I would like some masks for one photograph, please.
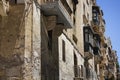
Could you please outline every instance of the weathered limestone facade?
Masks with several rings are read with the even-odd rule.
[[[25,2],[22,0],[14,1],[8,1],[2,0],[0,5],[1,5],[2,10],[1,11],[0,32],[1,36],[0,37],[0,54],[1,59],[0,60],[0,67],[3,72],[1,76],[1,80],[40,80],[41,78],[41,74],[40,76],[41,70],[41,35],[40,37],[41,31],[41,27],[40,29],[41,22],[39,21],[41,21],[40,17],[41,17],[40,7],[36,6],[39,3],[34,1]],[[9,10],[6,11],[6,8],[9,6]],[[8,2],[6,3],[3,2]],[[7,4],[8,3],[10,4]]]
[[[106,39],[104,35],[105,29],[105,21],[103,18],[103,13],[99,6],[96,4],[96,0],[0,0],[0,80],[103,80],[108,79],[117,80],[116,73],[117,71],[116,66],[117,58],[116,51],[112,50],[111,44],[110,40]],[[111,55],[113,56],[111,60]]]

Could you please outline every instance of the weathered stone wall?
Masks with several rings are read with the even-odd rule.
[[[3,80],[9,79],[10,80],[14,80],[15,78],[19,80],[22,75],[21,74],[21,70],[19,65],[23,64],[22,63],[21,56],[23,54],[24,50],[24,26],[23,28],[24,22],[22,23],[23,18],[24,6],[25,5],[10,5],[10,11],[8,15],[9,16],[2,16],[0,22],[0,68],[5,71],[2,72],[5,72],[4,75],[2,75],[0,79]]]
[[[40,20],[41,16],[40,7],[36,5],[39,3],[32,1],[30,5],[28,3],[28,6],[26,8],[28,12],[26,13],[25,20],[25,49],[23,57],[24,58],[24,62],[22,66],[23,75],[22,79],[23,77],[23,80],[40,80],[41,78],[41,73],[40,75],[41,71],[41,18]]]
[[[42,70],[41,74],[42,76],[42,80],[59,80],[59,75],[58,71],[59,73],[58,62],[58,37],[61,30],[59,31],[55,29],[59,29],[57,28],[56,27],[56,16],[46,16],[42,15],[42,19],[41,23],[42,21],[41,32],[42,30],[41,35],[42,33],[41,38],[42,36],[41,40],[42,39],[41,49],[42,47],[41,52],[41,62],[42,60],[41,64],[42,66],[41,69],[42,67],[41,71]]]
[[[0,80],[40,80],[41,78],[41,41],[41,35],[40,37],[41,31],[41,23],[40,8],[38,5],[38,3],[33,1],[29,4],[24,6],[24,4],[20,4],[10,3],[10,11],[8,15],[9,16],[0,17],[0,72],[2,72],[0,76]]]
[[[70,79],[68,80],[73,80],[74,76],[74,67],[73,69],[74,65],[74,59],[73,55],[74,57],[73,50],[73,46],[71,44],[62,33],[61,36],[60,35],[58,42],[59,40],[59,80],[60,80],[64,79],[62,80]],[[63,61],[63,59],[62,56],[63,58],[62,53],[63,55],[62,50],[62,44],[63,46],[62,41],[63,39],[65,42],[65,61]]]
[[[18,39],[20,39],[21,33],[21,29],[23,29],[23,26],[21,26],[22,19],[24,10],[24,5],[11,5],[9,15],[7,16],[2,17],[2,19],[0,29],[1,43],[0,41],[1,45],[0,50],[0,55],[3,57],[8,58],[13,56],[14,53],[15,55],[14,51],[16,48],[20,48],[16,46]],[[22,43],[20,47],[24,47],[24,42],[22,46]]]

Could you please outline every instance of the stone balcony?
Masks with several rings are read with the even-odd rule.
[[[43,10],[44,15],[49,16],[57,16],[58,18],[57,19],[57,23],[62,23],[63,24],[68,28],[72,28],[74,26],[73,15],[74,17],[73,12],[71,8],[66,0],[42,0],[41,6],[42,12]]]

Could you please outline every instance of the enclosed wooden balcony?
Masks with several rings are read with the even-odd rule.
[[[93,31],[90,26],[85,26],[84,29],[84,49],[85,55],[85,59],[87,59],[87,60],[93,57],[93,45],[94,47],[93,42]]]
[[[103,36],[105,31],[105,20],[103,18],[101,21],[101,26],[100,24],[99,31],[98,32],[100,36]]]
[[[57,17],[57,23],[62,23],[63,24],[68,28],[72,28],[74,25],[73,16],[74,16],[73,12],[71,8],[66,0],[42,0],[41,6],[42,12],[43,10],[44,15],[49,16],[53,15],[51,16],[56,15]],[[78,0],[74,0],[76,1]]]
[[[103,15],[103,11],[99,9],[101,8],[98,6],[92,6],[92,19],[91,24],[93,28],[94,31],[98,33],[98,34],[102,36],[104,34],[105,30],[104,25],[105,27],[105,21],[102,17]]]
[[[98,35],[103,36],[105,31],[105,27],[100,25],[99,26],[97,22],[95,25],[94,21],[91,21],[91,24],[95,33],[100,34]]]
[[[95,63],[99,63],[102,59],[102,56],[100,51],[98,47],[94,47],[94,53]]]
[[[94,49],[94,53],[95,63],[97,63],[101,61],[102,57],[100,49],[101,46],[100,45],[101,40],[99,34],[94,34],[94,41],[93,39],[94,44],[94,48],[92,49]]]
[[[92,23],[94,26],[92,27],[99,27],[100,23],[99,14],[100,16],[100,8],[97,6],[92,6]]]
[[[85,59],[87,59],[88,60],[92,58],[94,54],[93,53],[93,45],[92,47],[91,43],[85,42],[84,46],[84,50],[85,54],[84,53]]]
[[[0,0],[0,15],[3,16],[7,16],[7,14],[9,11],[9,2],[5,0]]]

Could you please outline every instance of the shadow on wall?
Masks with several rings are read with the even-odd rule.
[[[24,5],[20,4],[10,4],[10,11],[8,15],[8,16],[1,17],[0,20],[0,67],[10,67],[15,66],[21,63],[18,62],[21,62],[21,56],[19,55],[23,54],[24,50],[24,25],[23,17],[24,11]]]

